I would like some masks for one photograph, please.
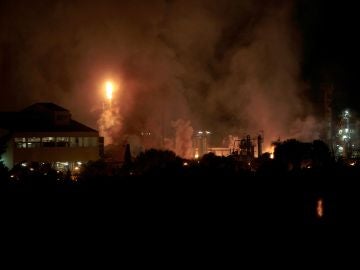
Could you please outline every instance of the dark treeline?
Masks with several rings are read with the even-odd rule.
[[[115,166],[102,160],[91,162],[83,166],[77,175],[73,175],[69,172],[62,173],[53,169],[48,164],[30,163],[26,165],[18,164],[9,172],[4,166],[0,166],[1,191],[14,192],[73,192],[85,194],[89,192],[123,200],[121,204],[129,204],[144,209],[148,208],[162,214],[191,216],[195,219],[202,215],[212,216],[221,216],[236,220],[240,218],[244,223],[272,222],[276,223],[280,221],[299,224],[330,223],[357,223],[358,215],[359,197],[357,187],[360,171],[357,160],[334,160],[324,142],[302,143],[292,139],[276,145],[274,159],[267,153],[257,159],[249,161],[236,155],[225,157],[218,157],[211,153],[204,155],[200,160],[185,160],[177,156],[173,152],[151,149],[141,154],[133,160],[128,158],[122,166]],[[324,215],[320,219],[317,215],[317,204],[319,200],[323,201]]]

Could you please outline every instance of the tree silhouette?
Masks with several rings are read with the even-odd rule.
[[[304,143],[299,141],[295,139],[290,139],[283,142],[277,143],[275,148],[274,155],[275,160],[286,166],[290,170],[296,170],[301,168],[301,163],[302,161],[311,157],[311,149],[312,143]]]
[[[279,162],[290,170],[296,169],[300,169],[302,163],[306,161],[311,163],[312,167],[317,167],[317,168],[329,165],[332,160],[330,151],[327,145],[322,141],[316,140],[311,143],[306,143],[298,141],[294,139],[292,139],[285,141],[276,143],[274,155],[275,160]]]
[[[182,167],[182,159],[173,152],[168,150],[162,150],[150,149],[142,153],[141,153],[135,158],[133,166],[134,170],[137,175],[160,175],[172,173],[176,175],[176,174]]]
[[[328,146],[323,141],[319,140],[315,140],[314,142],[313,140],[312,155],[313,165],[316,167],[320,167],[329,165],[331,163],[332,159],[330,150]]]

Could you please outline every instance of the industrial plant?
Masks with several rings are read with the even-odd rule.
[[[333,156],[337,159],[354,159],[360,157],[360,139],[359,135],[360,129],[360,124],[359,120],[355,117],[350,109],[346,109],[342,110],[340,114],[334,116],[333,111],[333,98],[334,86],[331,84],[323,84],[322,89],[324,96],[324,103],[325,107],[324,114],[325,123],[324,134],[324,140],[328,145],[331,151]]]
[[[228,143],[228,147],[218,147],[211,145],[211,141],[210,139],[211,135],[211,131],[199,131],[195,134],[193,148],[194,152],[194,158],[198,158],[208,153],[213,153],[217,156],[229,156],[231,155],[236,156],[243,160],[251,161],[256,157],[260,157],[263,153],[262,149],[263,147],[263,135],[261,134],[253,138],[249,135],[246,135],[242,138],[237,137],[229,136],[230,138]]]
[[[154,135],[160,133],[149,129],[143,129],[137,134],[131,134],[121,137],[119,128],[120,124],[117,120],[119,116],[117,104],[113,99],[114,85],[108,81],[105,85],[105,99],[102,105],[101,117],[98,123],[100,132],[73,120],[69,111],[53,103],[37,103],[19,112],[2,112],[0,116],[1,124],[0,137],[6,138],[6,152],[1,156],[5,165],[10,168],[17,164],[32,162],[43,162],[50,163],[55,169],[64,171],[68,170],[73,171],[78,170],[80,165],[89,161],[103,158],[106,162],[114,164],[119,167],[124,163],[125,146],[129,147],[133,159],[141,153],[152,148],[174,151],[181,158],[198,160],[207,154],[212,153],[216,156],[226,157],[231,156],[238,161],[249,163],[267,153],[271,159],[274,155],[274,146],[281,142],[280,138],[270,147],[264,144],[264,131],[260,131],[256,134],[230,135],[221,144],[215,143],[212,139],[216,131],[206,129],[194,131],[189,121],[179,120],[173,124],[174,134],[169,137]],[[321,139],[326,142],[333,157],[337,160],[341,159],[350,160],[360,157],[360,123],[349,109],[343,110],[339,116],[334,118],[332,94],[334,88],[330,85],[324,85],[322,89],[324,96],[324,121]]]

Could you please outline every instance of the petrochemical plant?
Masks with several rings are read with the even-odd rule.
[[[246,135],[242,138],[230,136],[229,137],[228,147],[214,147],[210,146],[210,141],[211,131],[198,131],[194,137],[193,144],[194,158],[196,159],[208,153],[213,153],[218,156],[226,156],[233,155],[237,156],[243,160],[247,160],[250,161],[256,157],[260,157],[264,151],[262,151],[263,145],[263,136],[264,135],[260,134],[256,137],[252,139],[250,135]]]
[[[359,135],[360,127],[360,122],[357,120],[349,109],[344,109],[337,117],[333,117],[333,96],[334,86],[331,84],[322,84],[322,91],[324,94],[324,106],[325,104],[324,117],[325,121],[324,140],[328,145],[333,155],[337,159],[352,159],[360,157],[360,139]]]

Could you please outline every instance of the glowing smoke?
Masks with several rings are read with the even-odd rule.
[[[118,143],[117,139],[122,127],[122,119],[119,108],[118,106],[109,106],[106,108],[104,108],[103,112],[102,112],[98,121],[98,124],[100,136],[104,136],[104,144],[107,145]]]
[[[75,118],[93,127],[98,125],[107,145],[121,140],[122,134],[138,134],[143,130],[151,130],[154,138],[169,137],[172,119],[190,119],[195,129],[205,127],[214,132],[212,139],[216,136],[223,138],[230,134],[255,136],[264,129],[265,148],[278,138],[285,139],[291,137],[312,139],[317,136],[317,121],[311,115],[311,109],[304,94],[307,88],[300,77],[301,41],[294,21],[292,1],[215,0],[181,1],[177,0],[167,1],[107,1],[83,3],[58,0],[46,5],[37,0],[17,6],[11,0],[1,5],[0,14],[3,19],[0,24],[1,60],[0,69],[6,71],[0,78],[2,94],[7,91],[7,98],[0,98],[0,104],[6,109],[10,106],[8,100],[12,100],[19,109],[37,101],[53,101],[69,109]],[[99,99],[96,95],[96,83],[108,72],[123,77],[127,87],[120,104],[113,101],[112,109],[96,110]],[[191,126],[187,121],[176,122],[176,153],[182,156],[189,156]]]
[[[301,58],[300,41],[292,23],[292,5],[285,3],[275,9],[271,9],[258,23],[253,29],[252,40],[245,46],[236,47],[229,58],[229,74],[213,86],[214,90],[208,99],[211,105],[207,107],[216,109],[220,107],[223,116],[233,120],[223,123],[227,129],[231,129],[234,125],[250,134],[258,134],[260,130],[264,130],[265,142],[266,147],[279,138],[283,139],[292,138],[310,140],[318,138],[319,132],[319,126],[315,118],[308,114],[312,111],[304,98],[304,92],[306,85],[301,81],[299,59]],[[225,106],[218,105],[225,104]]]
[[[192,139],[193,133],[193,129],[191,126],[190,121],[186,121],[182,119],[178,119],[178,120],[173,122],[172,125],[175,129],[176,133],[175,140],[175,149],[174,149],[176,154],[184,158],[192,158],[193,156]]]

